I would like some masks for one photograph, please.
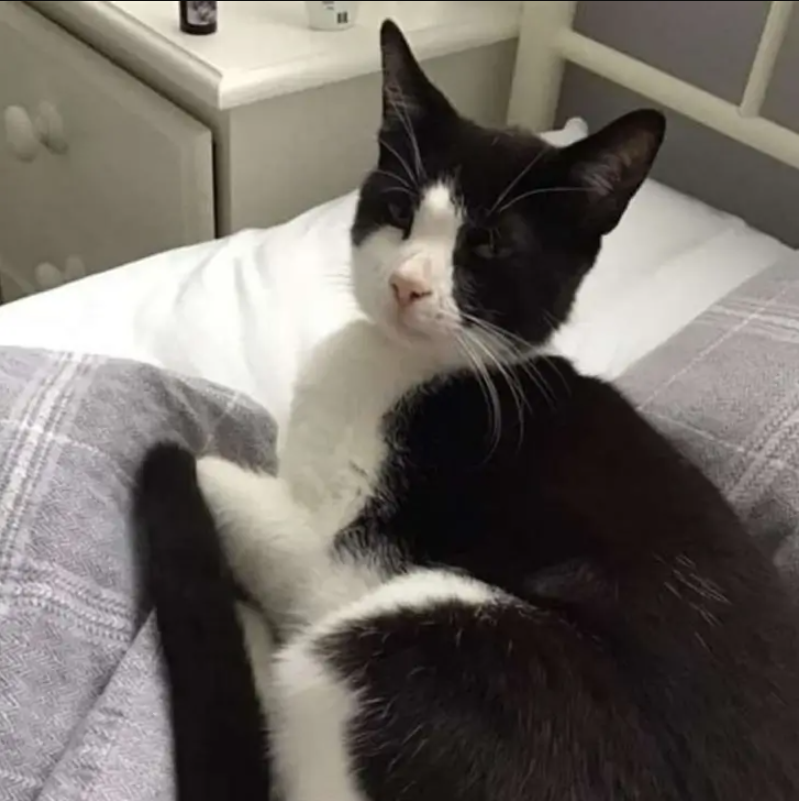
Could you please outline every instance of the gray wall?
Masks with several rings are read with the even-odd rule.
[[[575,26],[578,31],[735,103],[739,102],[770,3],[758,0],[721,2],[697,1],[583,0],[578,6]],[[654,173],[659,180],[742,217],[755,226],[799,248],[799,173],[667,110],[670,132]],[[559,123],[576,114],[585,117],[593,129],[627,110],[652,103],[573,66],[568,65],[557,111]],[[799,10],[795,15],[763,109],[764,116],[799,131]]]

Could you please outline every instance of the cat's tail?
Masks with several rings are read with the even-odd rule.
[[[177,799],[181,801],[262,801],[269,798],[269,778],[263,721],[236,608],[235,590],[221,551],[214,521],[198,485],[194,456],[178,445],[159,444],[148,452],[137,474],[134,493],[134,518],[142,550],[143,581],[154,606],[171,694],[171,716],[174,740]]]

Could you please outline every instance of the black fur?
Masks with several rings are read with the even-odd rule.
[[[174,732],[177,798],[181,801],[215,801],[268,798],[267,751],[259,705],[234,605],[235,588],[222,557],[215,526],[197,484],[194,456],[179,446],[165,443],[149,451],[136,477],[134,508],[138,531],[143,538],[145,586],[152,597],[169,680],[172,724]]]
[[[390,510],[376,501],[338,542],[340,548],[381,550],[388,541],[407,565],[450,565],[506,591],[519,602],[476,615],[461,606],[392,614],[334,637],[323,645],[324,654],[361,693],[365,711],[354,722],[350,744],[369,798],[521,801],[529,798],[658,801],[785,801],[799,797],[799,653],[794,615],[777,574],[720,495],[704,476],[636,413],[624,397],[604,382],[579,376],[565,360],[538,360],[514,371],[527,402],[522,435],[516,398],[497,376],[504,426],[501,441],[492,448],[487,408],[479,386],[469,375],[407,400],[386,422],[401,458],[387,468],[384,488],[396,499]]]

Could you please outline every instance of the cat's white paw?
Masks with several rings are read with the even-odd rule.
[[[236,516],[236,510],[249,494],[253,475],[251,471],[245,469],[233,462],[216,456],[203,456],[197,460],[196,468],[199,487],[212,513],[218,524],[224,525],[232,515]]]
[[[307,580],[307,574],[320,553],[320,545],[314,535],[304,510],[295,503],[288,484],[282,478],[261,472],[256,472],[220,458],[208,456],[197,460],[198,483],[216,523],[221,546],[230,567],[237,580],[272,620],[283,621],[288,619],[297,603],[296,592]]]
[[[198,483],[217,525],[221,545],[232,569],[241,583],[248,588],[257,580],[265,565],[280,556],[274,540],[283,536],[286,518],[293,508],[282,480],[268,473],[257,472],[216,456],[204,456],[197,460]]]
[[[220,543],[230,567],[239,582],[248,589],[256,582],[262,557],[262,536],[261,505],[263,501],[263,485],[273,480],[271,476],[256,473],[233,462],[214,456],[205,456],[198,459],[196,464],[198,484],[217,526]]]

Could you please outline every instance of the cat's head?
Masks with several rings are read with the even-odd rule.
[[[485,339],[501,339],[516,346],[540,346],[567,316],[580,282],[596,259],[602,237],[613,229],[648,173],[664,136],[665,120],[657,111],[645,110],[630,113],[583,140],[560,150],[525,132],[487,129],[461,117],[422,71],[398,27],[387,21],[381,29],[383,77],[383,110],[378,163],[362,186],[353,229],[353,277],[356,299],[367,316],[398,338],[421,348],[448,347]]]

